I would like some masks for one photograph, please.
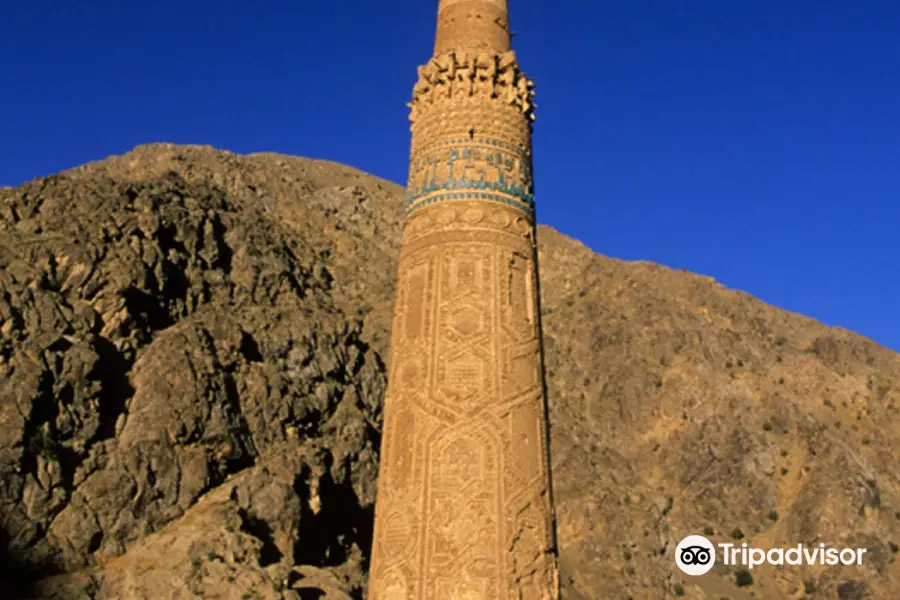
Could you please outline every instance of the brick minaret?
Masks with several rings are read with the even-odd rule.
[[[548,448],[548,418],[543,373],[532,176],[531,132],[533,117],[533,83],[522,73],[511,49],[507,0],[440,0],[434,58],[420,69],[411,104],[412,138],[405,227],[399,265],[368,599],[374,600],[557,600],[558,576]]]

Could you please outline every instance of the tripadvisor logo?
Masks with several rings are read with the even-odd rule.
[[[749,547],[745,542],[738,547],[732,543],[719,543],[718,547],[722,564],[733,566],[743,566],[749,569],[765,564],[778,566],[789,565],[820,565],[824,566],[847,565],[861,565],[867,549],[861,548],[835,548],[820,544],[816,547],[808,548],[801,544],[788,548],[772,548],[767,551],[760,548]],[[687,575],[696,576],[705,574],[712,569],[716,561],[716,546],[705,537],[696,535],[690,535],[682,540],[675,549],[675,564]]]
[[[714,545],[705,537],[697,535],[690,535],[682,540],[676,548],[675,555],[676,565],[685,573],[692,576],[704,575],[714,567],[716,554]]]

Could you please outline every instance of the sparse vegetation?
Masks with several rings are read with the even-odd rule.
[[[735,572],[735,584],[739,587],[746,587],[752,585],[754,582],[752,575],[747,569],[741,569]]]

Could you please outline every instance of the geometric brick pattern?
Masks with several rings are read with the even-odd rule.
[[[412,137],[406,220],[400,256],[377,500],[368,593],[371,600],[558,600],[559,585],[550,471],[546,396],[543,375],[530,132],[534,115],[533,84],[523,75],[511,50],[506,0],[440,0],[434,59],[420,69],[411,104]]]

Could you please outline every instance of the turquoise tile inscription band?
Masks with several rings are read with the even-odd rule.
[[[485,200],[503,203],[529,213],[533,212],[534,202],[530,158],[518,149],[496,140],[486,139],[470,140],[453,140],[420,154],[410,167],[410,178],[406,200],[407,212],[439,202],[451,200]]]

